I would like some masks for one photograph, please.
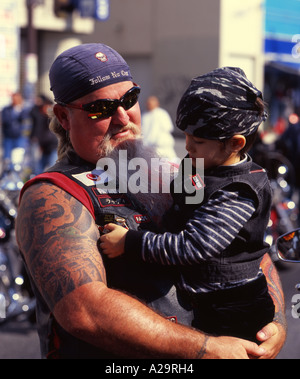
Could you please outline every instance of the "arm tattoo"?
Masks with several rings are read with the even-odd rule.
[[[261,263],[261,267],[266,277],[268,285],[269,293],[273,300],[275,308],[275,313],[274,320],[280,324],[286,329],[285,306],[284,295],[279,276],[275,267],[269,255],[266,255]]]
[[[197,355],[197,359],[203,359],[203,358],[205,355],[207,351],[206,352],[207,342],[208,344],[209,336],[207,335],[205,335],[205,338],[202,346],[200,350]]]
[[[29,188],[24,194],[18,215],[17,224],[17,237],[20,248],[33,279],[51,310],[58,301],[78,287],[93,281],[100,281],[106,283],[105,271],[100,253],[97,247],[99,236],[98,230],[92,217],[87,209],[79,202],[63,190],[49,183],[40,183]]]

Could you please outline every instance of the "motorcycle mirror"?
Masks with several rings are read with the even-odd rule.
[[[279,259],[285,262],[295,262],[300,263],[300,229],[297,229],[293,231],[285,234],[279,237],[276,242],[276,249]]]

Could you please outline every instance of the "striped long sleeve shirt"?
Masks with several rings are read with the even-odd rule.
[[[255,211],[255,205],[253,200],[246,198],[237,192],[223,190],[219,190],[213,195],[209,201],[201,205],[194,211],[193,216],[188,221],[184,230],[177,234],[167,232],[162,234],[155,234],[151,232],[145,232],[140,235],[141,241],[136,245],[142,247],[142,256],[143,260],[151,263],[157,263],[163,265],[193,266],[206,261],[218,259],[225,249],[229,247],[243,227],[252,216]],[[181,275],[181,286],[186,290],[194,292],[206,292],[218,289],[233,287],[243,283],[203,283],[200,276],[195,282],[195,278],[188,278]]]

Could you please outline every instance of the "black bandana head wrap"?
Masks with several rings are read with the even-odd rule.
[[[256,104],[257,97],[262,98],[262,94],[247,78],[243,70],[236,68],[226,67],[217,69],[205,75],[194,78],[180,101],[177,111],[177,127],[187,133],[201,138],[212,139],[225,139],[230,138],[234,135],[239,134],[247,136],[257,131],[260,124],[267,119],[267,114],[265,111],[262,115]]]

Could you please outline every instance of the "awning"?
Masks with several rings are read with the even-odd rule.
[[[296,37],[294,41],[273,37],[265,38],[265,57],[266,65],[273,67],[281,71],[292,74],[296,75],[300,75],[300,34],[295,36]]]

